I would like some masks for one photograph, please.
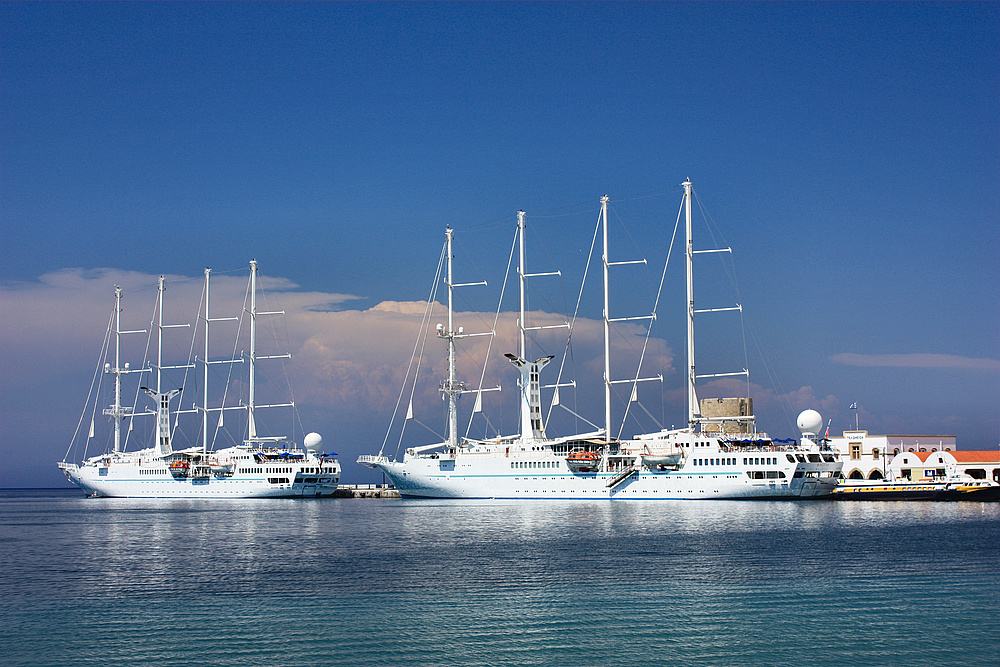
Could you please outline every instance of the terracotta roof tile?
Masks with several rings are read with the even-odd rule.
[[[975,451],[958,450],[949,452],[955,459],[958,463],[1000,463],[1000,451],[996,450],[982,451]]]

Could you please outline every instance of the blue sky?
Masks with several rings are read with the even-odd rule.
[[[57,470],[85,397],[116,280],[146,300],[158,274],[197,279],[205,266],[232,271],[256,257],[296,312],[290,335],[298,399],[305,418],[343,455],[346,481],[367,481],[353,458],[380,445],[396,395],[395,365],[405,365],[413,342],[379,304],[426,299],[447,224],[455,228],[467,275],[495,282],[505,267],[517,209],[527,210],[540,270],[562,269],[568,276],[559,296],[534,302],[539,311],[560,308],[587,251],[600,196],[608,193],[623,227],[621,255],[645,254],[656,278],[679,201],[678,184],[688,176],[734,254],[741,298],[771,373],[751,367],[755,383],[792,407],[818,407],[836,432],[852,425],[856,400],[862,427],[877,433],[957,435],[960,449],[994,448],[1000,441],[1000,117],[1000,7],[995,3],[446,3],[208,3],[2,3],[0,7],[0,306],[2,486],[60,486]],[[656,411],[679,423],[684,411],[674,403],[684,330],[663,313],[661,361],[668,371]],[[622,289],[623,310],[640,309],[648,288]],[[760,424],[782,438],[796,433],[781,411],[776,424]],[[601,318],[596,297],[583,316]],[[584,404],[596,421],[601,408]]]

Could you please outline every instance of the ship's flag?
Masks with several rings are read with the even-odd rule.
[[[407,420],[413,419],[413,411],[412,398],[409,403],[407,412],[406,419]]]
[[[133,425],[133,420],[130,419],[128,431],[130,432],[133,430],[134,424]]]
[[[630,399],[630,402],[636,402],[638,401],[637,392],[637,385],[633,383],[632,391]]]
[[[857,408],[857,404],[855,401],[850,407],[849,409],[856,410]]]
[[[482,392],[478,391],[477,393],[475,405],[472,413],[478,413],[482,412],[482,399],[481,401]]]
[[[559,388],[557,385],[554,389],[551,405],[556,406],[560,405],[560,401]]]
[[[217,429],[222,429],[224,426],[224,408],[220,409],[220,416]]]
[[[94,420],[92,419],[90,423],[89,433],[88,438],[94,438],[95,436],[95,429]]]

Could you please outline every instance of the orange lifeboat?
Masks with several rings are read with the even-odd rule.
[[[593,472],[597,470],[600,462],[600,455],[596,452],[584,450],[577,450],[570,453],[566,459],[567,464],[571,470],[582,472]]]

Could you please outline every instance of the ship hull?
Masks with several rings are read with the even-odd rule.
[[[278,471],[267,471],[261,474],[236,473],[232,475],[210,475],[199,477],[174,476],[166,467],[146,467],[127,462],[114,462],[109,465],[86,464],[82,465],[64,464],[59,465],[67,478],[91,497],[168,498],[314,498],[333,497],[339,485],[339,467],[333,472],[315,473],[316,466],[284,466]]]
[[[539,470],[534,474],[512,473],[504,461],[480,461],[468,466],[456,465],[454,470],[442,469],[439,461],[417,459],[409,462],[380,462],[378,466],[394,484],[402,496],[411,498],[520,499],[688,500],[785,499],[827,497],[837,485],[836,476],[820,477],[794,477],[794,472],[783,479],[751,479],[743,469],[721,468],[708,474],[699,472],[638,470],[614,484],[621,472],[574,473],[568,470]]]

